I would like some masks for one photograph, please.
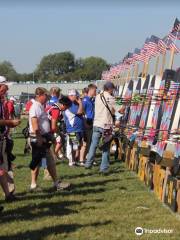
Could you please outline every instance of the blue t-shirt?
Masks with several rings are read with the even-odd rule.
[[[49,105],[53,105],[53,104],[58,102],[59,98],[58,100],[58,97],[54,96],[52,96],[49,101],[48,104]]]
[[[85,96],[83,99],[82,104],[83,102],[83,106],[85,113],[85,118],[90,120],[94,120],[94,116],[95,102],[94,98],[90,98],[89,96]]]
[[[84,121],[83,116],[79,115],[77,115],[78,110],[79,106],[78,104],[74,103],[72,103],[71,107],[64,112],[64,118],[66,126],[67,133],[78,132],[83,132],[84,130]]]

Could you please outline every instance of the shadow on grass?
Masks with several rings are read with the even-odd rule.
[[[79,188],[80,187],[89,187],[100,186],[104,186],[108,183],[112,182],[116,182],[120,180],[118,179],[109,179],[105,180],[99,181],[88,182],[84,182],[74,185]]]
[[[17,208],[12,210],[5,211],[2,213],[1,214],[0,222],[4,222],[3,223],[14,221],[16,218],[16,221],[34,220],[36,218],[48,217],[55,216],[60,216],[78,213],[79,212],[74,210],[67,208],[74,205],[79,205],[82,203],[79,201],[66,201],[68,202],[62,201],[64,202],[59,202],[53,203],[45,202],[38,204],[30,204],[26,206]]]
[[[31,155],[29,154],[19,153],[14,154],[17,156],[15,157],[25,157],[23,158],[27,157],[31,157]]]
[[[135,180],[137,178],[135,177],[127,177],[124,179],[129,180]]]
[[[71,175],[62,175],[62,179],[69,179],[80,178],[92,176],[96,174],[97,173],[91,172],[87,172],[89,173],[83,173],[79,174],[75,175],[77,174]]]
[[[98,227],[111,224],[111,221],[105,221],[103,222],[97,222],[86,224],[63,224],[55,226],[49,227],[44,227],[41,229],[23,232],[24,233],[18,233],[13,235],[5,236],[1,235],[0,238],[2,240],[19,240],[19,239],[23,240],[27,240],[31,239],[36,240],[42,240],[46,237],[50,235],[54,235],[65,233],[67,234],[73,232],[74,232],[81,228],[90,227]],[[53,240],[53,236],[52,237]]]
[[[17,165],[16,165],[15,169],[21,169],[26,168],[27,169],[28,168],[29,170],[28,162],[27,165],[22,165],[24,164],[20,165],[21,164]],[[17,155],[16,154],[16,156],[17,156]]]
[[[18,193],[15,195],[18,196],[17,202],[24,201],[28,200],[45,199],[43,200],[48,199],[59,196],[63,196],[78,195],[83,195],[83,196],[91,194],[96,194],[105,192],[105,189],[103,188],[99,188],[97,189],[78,189],[70,191],[69,191],[51,192],[50,193],[48,189],[42,192],[34,194],[28,192],[24,192]],[[4,200],[0,201],[0,204],[4,202],[2,201]]]

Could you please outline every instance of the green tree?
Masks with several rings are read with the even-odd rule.
[[[102,71],[107,70],[109,66],[105,60],[99,57],[92,57],[94,56],[86,58],[85,59],[81,59],[77,62],[75,63],[77,64],[76,68],[75,75],[79,76],[80,79],[85,80],[96,80],[101,78]]]
[[[36,70],[36,74],[40,80],[56,81],[60,79],[61,79],[62,76],[70,72],[73,72],[75,67],[75,60],[74,55],[70,52],[63,52],[59,53],[51,54],[48,55],[43,57],[41,61]]]
[[[13,66],[9,61],[2,61],[4,62],[0,63],[0,75],[4,76],[6,77],[8,81],[17,81],[18,75]]]

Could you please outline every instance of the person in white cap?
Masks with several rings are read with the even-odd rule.
[[[12,128],[17,126],[20,124],[20,120],[18,119],[9,120],[7,115],[6,114],[7,110],[5,104],[4,106],[4,102],[5,96],[8,90],[8,82],[7,82],[5,77],[1,76],[0,77],[0,184],[5,194],[5,200],[7,201],[11,201],[16,200],[16,198],[13,193],[13,191],[10,191],[8,184],[12,180],[8,174],[9,169],[8,158],[9,157],[6,150],[8,146],[7,144],[8,142],[8,136],[9,128]]]
[[[73,89],[68,92],[68,96],[72,103],[70,107],[66,110],[64,114],[64,118],[66,126],[66,130],[68,135],[67,140],[67,157],[69,160],[69,166],[75,166],[80,159],[80,150],[82,146],[84,139],[84,126],[83,111],[83,107],[82,102],[77,91],[78,90]]]
[[[17,100],[13,97],[9,97],[11,98],[7,101],[7,108],[9,115],[9,119],[14,119],[16,117],[14,105],[16,101]]]

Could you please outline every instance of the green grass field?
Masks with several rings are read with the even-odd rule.
[[[106,240],[159,239],[180,239],[180,217],[173,213],[158,200],[155,195],[146,188],[142,182],[140,182],[136,175],[125,168],[123,163],[111,161],[110,175],[101,177],[98,173],[98,167],[95,167],[91,170],[84,170],[84,168],[69,168],[66,163],[57,164],[58,175],[63,179],[70,182],[73,185],[71,191],[66,191],[55,193],[49,190],[53,183],[47,181],[43,181],[43,175],[42,170],[39,179],[39,184],[44,190],[39,193],[28,193],[30,181],[30,171],[28,167],[30,156],[26,157],[23,155],[24,141],[22,138],[15,138],[15,147],[14,151],[17,156],[15,172],[16,191],[20,198],[17,202],[11,203],[4,203],[2,193],[0,197],[0,204],[5,206],[4,212],[0,214],[0,239],[3,240],[20,240],[27,239],[40,240],[44,239],[53,240],[61,240],[65,239],[72,240]],[[151,229],[173,229],[173,234],[145,234],[141,236],[136,236],[134,232],[136,227],[141,227]]]

